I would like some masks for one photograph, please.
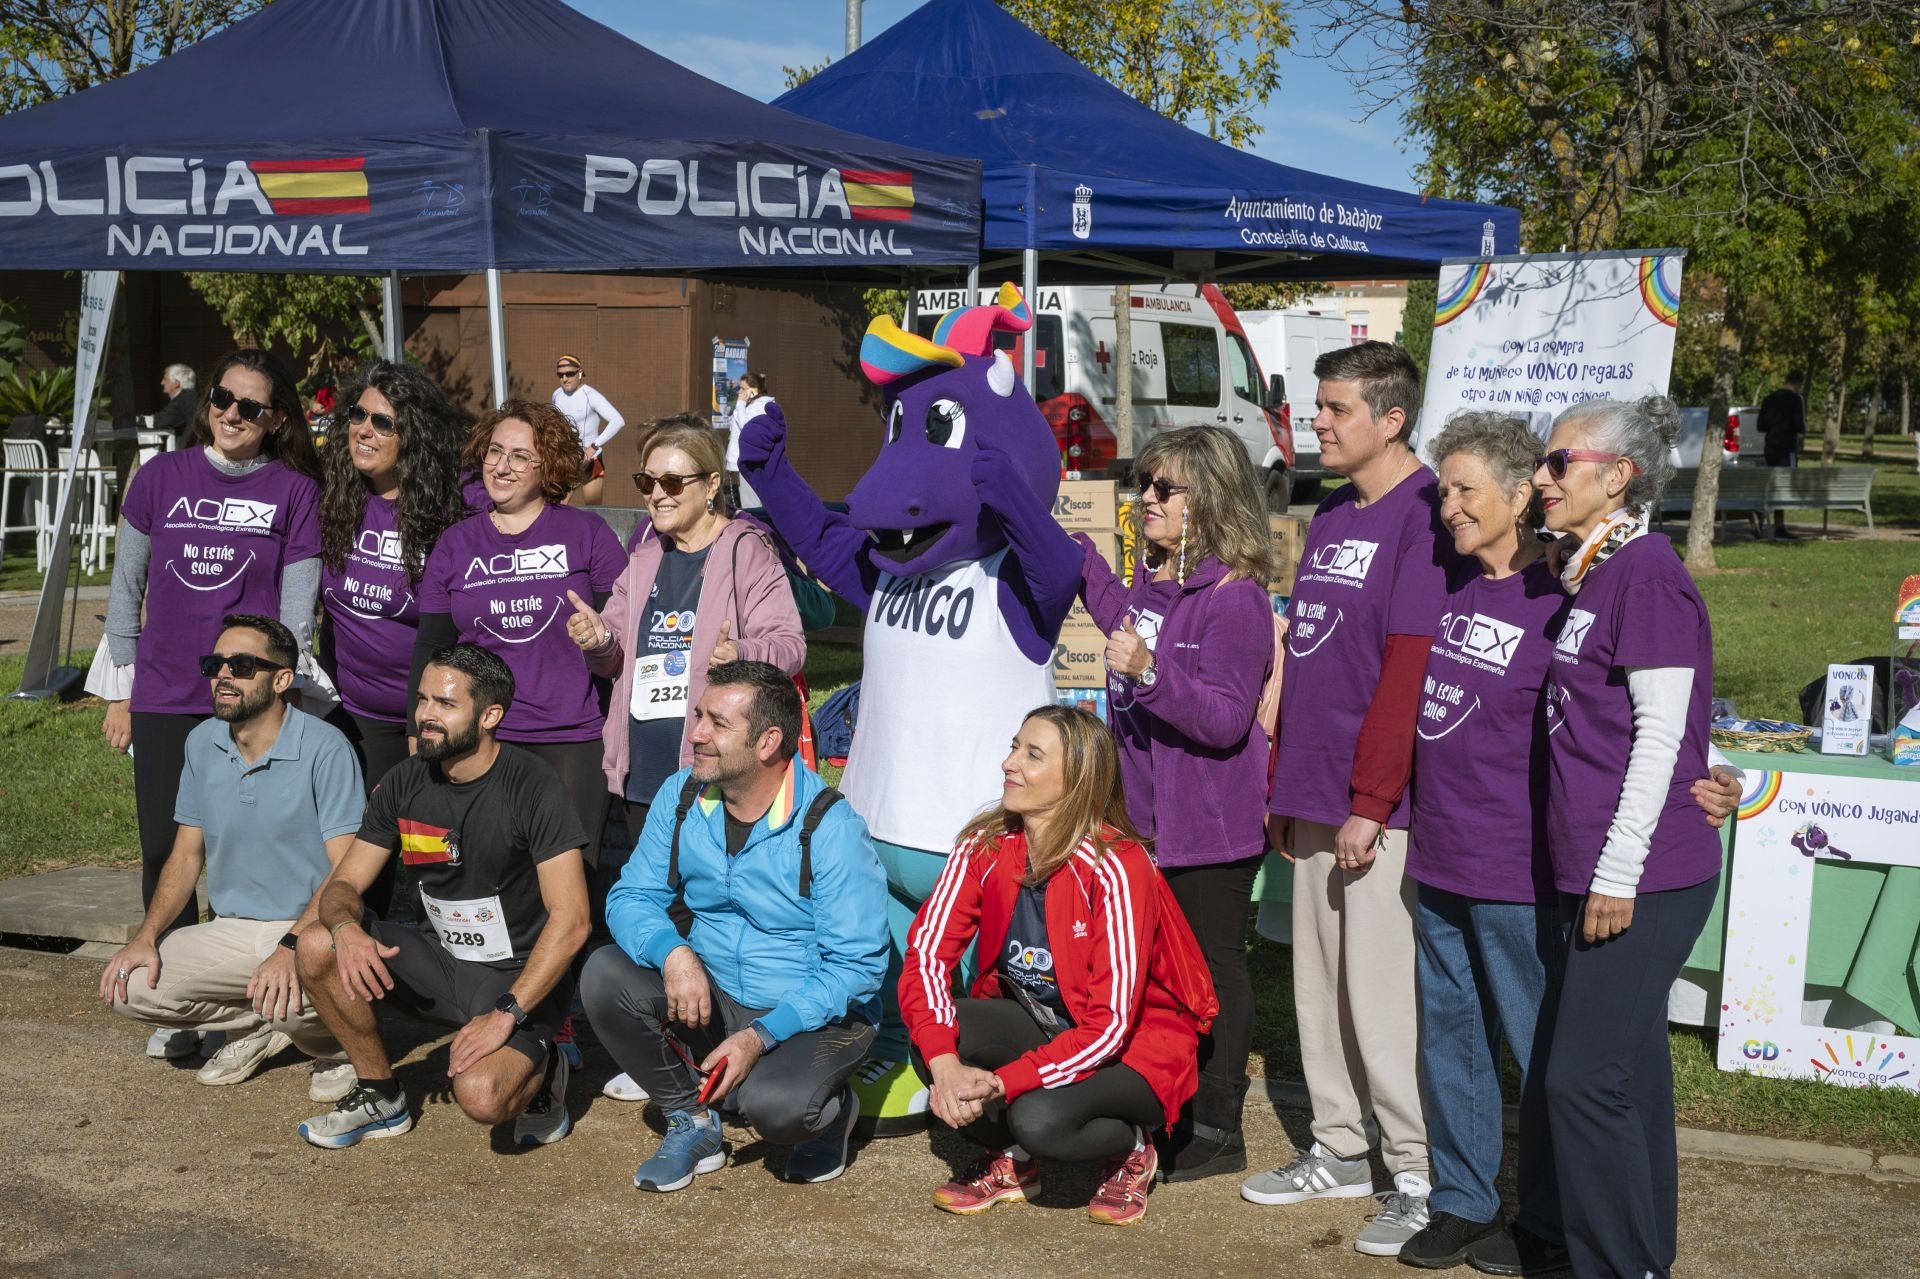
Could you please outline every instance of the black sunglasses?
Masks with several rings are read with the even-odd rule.
[[[216,678],[224,665],[236,677],[243,680],[251,680],[259,670],[276,671],[288,668],[283,664],[245,653],[225,655],[215,653],[199,658],[199,669],[205,678]]]
[[[1164,503],[1169,500],[1171,496],[1189,491],[1189,486],[1174,484],[1163,478],[1155,478],[1144,475],[1136,475],[1135,480],[1139,491],[1143,496],[1151,492],[1159,502]]]
[[[223,413],[237,404],[239,414],[243,420],[251,422],[257,420],[261,414],[270,410],[273,406],[245,398],[237,397],[228,389],[223,386],[216,385],[208,391],[208,400],[212,406]]]
[[[561,368],[556,370],[556,376],[563,378],[567,378],[581,375],[581,370],[577,368]]]
[[[687,485],[708,478],[703,474],[688,474],[684,475],[669,473],[657,477],[643,471],[632,473],[632,480],[643,496],[650,496],[657,484],[668,497],[678,497]]]
[[[389,414],[371,412],[360,405],[356,404],[347,408],[347,417],[350,424],[358,426],[370,421],[377,433],[383,436],[393,436],[397,429],[395,419]]]

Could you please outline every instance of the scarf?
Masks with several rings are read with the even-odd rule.
[[[1646,532],[1646,521],[1633,511],[1623,508],[1604,518],[1567,559],[1561,570],[1560,581],[1569,595],[1577,594],[1585,578],[1592,570],[1615,554],[1624,546]]]

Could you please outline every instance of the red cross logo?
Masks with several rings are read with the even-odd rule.
[[[1098,363],[1103,374],[1107,371],[1111,358],[1102,338],[1098,343],[1095,355],[1096,362]]]

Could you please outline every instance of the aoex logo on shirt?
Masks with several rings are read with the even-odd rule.
[[[1320,573],[1357,584],[1364,583],[1379,543],[1355,539],[1347,539],[1339,543],[1326,545],[1315,551],[1310,562],[1312,569]]]
[[[1588,610],[1574,609],[1569,612],[1555,646],[1555,659],[1577,663],[1580,649],[1597,616]]]
[[[477,576],[489,579],[541,577],[564,577],[570,574],[567,547],[563,544],[550,544],[487,556],[475,556],[470,562],[464,580],[471,583]]]
[[[359,554],[382,564],[397,567],[403,563],[401,538],[397,531],[380,531],[368,529],[362,530],[357,539],[356,550]]]
[[[1449,614],[1441,619],[1439,638],[1466,660],[1496,673],[1504,673],[1514,656],[1524,632],[1521,628],[1476,612]]]
[[[222,499],[180,497],[166,515],[169,521],[184,519],[205,525],[262,532],[270,532],[278,505],[236,498]]]

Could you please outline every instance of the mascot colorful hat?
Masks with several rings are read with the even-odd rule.
[[[954,561],[983,557],[1007,543],[1005,532],[980,502],[971,474],[973,459],[983,449],[1005,454],[1015,473],[1005,478],[1022,483],[1049,509],[1058,491],[1058,450],[1049,424],[1018,377],[1006,351],[993,349],[996,332],[1025,332],[1033,326],[1032,312],[1012,284],[1002,284],[995,304],[962,308],[942,316],[929,340],[903,330],[888,316],[871,323],[859,351],[864,375],[886,391],[885,442],[875,462],[846,498],[852,525],[875,535],[876,552],[890,572],[907,575]]]

